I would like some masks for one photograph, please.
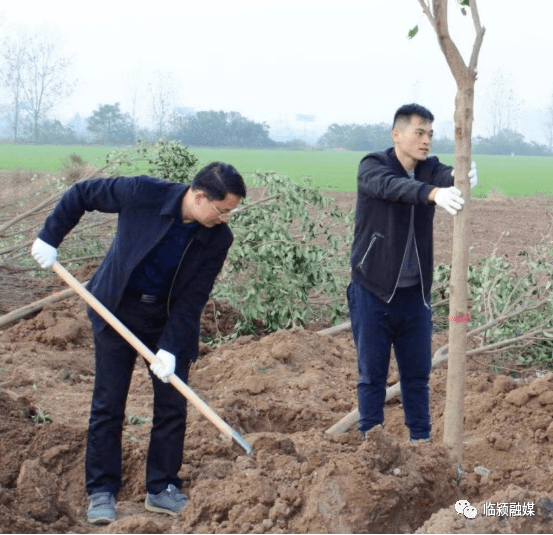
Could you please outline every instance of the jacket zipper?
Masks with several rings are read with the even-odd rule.
[[[377,238],[378,237],[383,238],[383,236],[379,233],[375,232],[363,257],[359,263],[358,264],[358,268],[361,269],[368,254],[373,244]]]
[[[395,285],[392,294],[387,302],[389,304],[393,298],[395,294],[397,287],[398,286],[402,268],[405,261],[407,251],[408,243],[406,243],[405,249],[402,261]],[[411,208],[411,212],[413,219],[414,217],[414,206],[412,206]],[[420,273],[420,261],[419,263],[419,275]],[[414,236],[414,227],[413,229],[413,238]],[[413,224],[414,226],[414,222],[413,220]],[[409,236],[409,232],[408,230],[408,234]],[[416,243],[415,241],[415,245],[416,247]],[[418,251],[417,254],[418,256]]]
[[[401,273],[401,269],[405,260],[407,249],[407,243],[406,245],[402,261],[396,282],[392,294],[387,302],[389,304],[393,298],[393,297],[395,294],[399,281]]]
[[[194,239],[195,238],[191,238],[182,254],[176,271],[175,272],[170,288],[170,289],[167,300],[167,314],[169,315],[170,311],[170,307],[169,306],[171,294],[175,283],[175,281],[184,257],[185,256],[187,251]]]
[[[430,310],[430,308],[425,299],[424,294],[424,285],[422,276],[422,272],[420,262],[420,257],[419,257],[414,226],[414,205],[411,209],[413,216],[412,214],[413,220],[413,236],[414,244],[416,252],[418,265],[419,269],[419,275],[421,282],[421,287],[423,302],[426,308]],[[406,246],[402,262],[396,283],[392,294],[387,303],[390,303],[393,298],[398,285],[401,273],[401,268],[405,260],[407,249],[407,243]]]
[[[419,270],[419,274],[421,282],[421,287],[423,302],[426,308],[430,310],[430,306],[427,303],[425,299],[424,292],[424,284],[422,275],[422,271],[420,263],[420,258],[418,252],[418,250],[414,228],[413,229],[413,235],[414,243],[416,251]]]

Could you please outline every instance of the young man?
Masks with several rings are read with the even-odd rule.
[[[88,284],[89,291],[112,312],[158,357],[162,364],[152,364],[150,373],[154,392],[153,422],[147,459],[146,480],[147,495],[145,505],[148,510],[177,515],[189,500],[181,490],[182,480],[177,476],[181,466],[186,422],[186,399],[167,382],[173,373],[186,383],[190,364],[198,358],[200,316],[233,240],[232,233],[225,222],[247,193],[242,177],[232,165],[215,162],[200,170],[190,186],[145,176],[86,180],[75,184],[63,196],[45,222],[32,248],[32,255],[43,268],[49,268],[57,259],[57,247],[86,211],[95,210],[119,214],[117,232],[109,250]],[[92,523],[109,523],[115,519],[115,498],[122,482],[121,455],[121,438],[126,400],[137,352],[89,307],[95,343],[95,377],[86,453],[86,486],[90,501],[87,520]]]
[[[465,202],[459,190],[453,186],[452,168],[443,164],[435,157],[428,157],[432,142],[432,125],[434,118],[430,111],[416,104],[399,107],[394,117],[392,136],[394,147],[382,152],[369,154],[361,160],[358,172],[358,191],[353,244],[351,254],[352,279],[347,292],[352,329],[357,352],[359,376],[358,382],[359,430],[363,436],[374,427],[383,425],[386,385],[391,347],[393,344],[400,375],[402,401],[411,441],[429,441],[431,430],[428,386],[431,367],[431,293],[433,262],[433,218],[436,204],[455,216]],[[477,184],[475,164],[470,172],[471,188]]]

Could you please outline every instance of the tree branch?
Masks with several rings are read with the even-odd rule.
[[[280,194],[277,194],[251,203],[245,206],[240,207],[235,209],[230,212],[231,217],[232,216],[250,209],[251,208],[258,205],[274,199],[280,197]]]
[[[3,233],[9,228],[14,225],[21,220],[34,214],[39,210],[58,200],[69,188],[67,188],[51,196],[41,203],[20,215],[14,218],[1,226],[0,227],[0,236],[3,236]],[[80,181],[88,179],[98,175],[104,172],[111,164],[108,164],[87,174],[78,181]]]
[[[430,9],[430,8],[424,0],[418,0],[418,1],[422,8],[424,13],[433,27],[437,34],[437,32],[436,21]]]
[[[28,240],[24,242],[1,249],[0,250],[0,256],[17,251],[30,245],[34,242],[34,239],[30,240]]]
[[[457,83],[458,88],[463,88],[465,85],[465,79],[467,72],[467,68],[460,52],[450,36],[448,27],[447,0],[433,0],[433,9],[435,24],[435,28],[440,46],[452,73]]]
[[[476,0],[471,0],[470,4],[470,8],[474,26],[476,32],[476,36],[472,51],[471,56],[469,63],[469,69],[475,73],[479,54],[482,45],[485,29],[481,25]]]
[[[33,244],[36,238],[11,246],[5,248],[0,250],[0,255],[4,255],[21,249],[25,247]],[[77,229],[73,229],[68,236],[75,236],[83,231],[108,223],[105,221],[98,221],[81,227]]]
[[[35,225],[30,226],[18,231],[14,232],[10,234],[5,234],[4,233],[3,238],[7,239],[20,235],[24,234],[41,226],[42,226],[43,222],[41,221],[38,223],[33,224]],[[41,212],[37,213],[37,215],[44,212],[48,211],[49,213],[50,209],[48,209]]]
[[[524,341],[536,334],[543,332],[547,332],[544,328],[544,323],[527,332],[519,336],[513,338],[502,340],[493,344],[486,346],[477,348],[467,351],[467,356],[471,356],[476,354],[483,353],[495,352],[500,349],[505,350],[507,346],[515,345],[519,342]],[[529,341],[526,345],[533,345]]]
[[[18,216],[17,216],[0,227],[0,235],[1,237],[6,230],[21,220],[31,215],[34,215],[35,212],[48,205],[54,202],[60,198],[66,190],[55,194],[48,198],[44,201],[31,209]]]
[[[467,338],[475,336],[483,332],[520,314],[534,310],[547,303],[548,299],[546,298],[532,305],[522,307],[517,310],[505,315],[499,317],[467,333]],[[486,346],[483,346],[466,352],[467,356],[480,353],[503,346],[506,343],[512,343],[527,337],[528,333],[533,334],[537,331],[543,330],[544,324],[547,324],[547,320],[537,327],[519,337],[501,341],[497,343]],[[435,359],[448,354],[449,348],[449,343],[439,348],[435,353]]]
[[[5,263],[0,265],[0,267],[7,270],[11,272],[39,271],[43,269],[39,265],[33,266],[19,266]],[[77,257],[64,260],[63,261],[67,264],[74,262],[78,262],[96,260],[104,258],[105,254],[100,255],[93,255],[81,257]]]

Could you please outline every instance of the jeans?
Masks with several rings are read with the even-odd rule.
[[[116,495],[122,483],[122,464],[121,441],[126,401],[137,353],[121,336],[109,326],[95,335],[95,380],[87,441],[85,468],[87,494],[108,491]],[[187,410],[186,400],[171,384],[163,382],[153,375],[148,368],[154,391],[153,421],[147,458],[146,477],[146,488],[148,492],[157,494],[172,484],[181,489],[182,481],[178,475],[182,462]],[[155,354],[158,350],[157,345],[167,320],[166,303],[143,303],[135,298],[124,296],[116,312],[117,318]],[[188,379],[189,362],[180,362],[177,356],[175,374],[185,383]]]
[[[409,429],[411,439],[429,438],[431,429],[429,402],[429,381],[431,366],[431,338],[432,330],[431,309],[424,304],[420,285],[397,289],[390,303],[386,303],[365,289],[356,281],[352,281],[347,290],[348,302],[353,335],[356,348],[359,376],[357,388],[360,417],[359,430],[364,432],[384,422],[384,407],[391,346],[393,345],[400,376],[402,401],[405,415],[405,423]]]

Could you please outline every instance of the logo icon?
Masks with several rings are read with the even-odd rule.
[[[458,515],[463,513],[466,518],[473,519],[477,516],[477,511],[475,507],[471,506],[470,502],[466,500],[458,500],[455,505],[455,509]]]

